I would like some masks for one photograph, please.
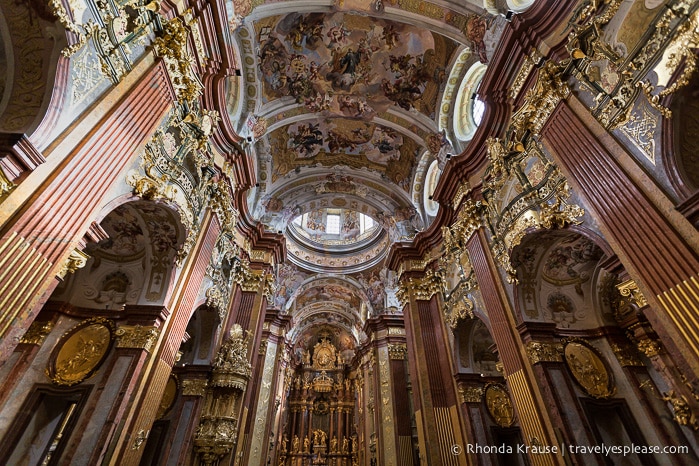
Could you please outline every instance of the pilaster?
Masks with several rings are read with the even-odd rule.
[[[526,446],[530,448],[538,448],[544,446],[558,446],[558,441],[548,413],[549,409],[543,399],[534,373],[528,359],[522,339],[516,329],[516,323],[513,310],[506,295],[503,282],[492,259],[483,230],[479,229],[466,244],[491,324],[491,333],[496,344],[503,366],[505,376]],[[560,465],[565,464],[562,456],[550,453],[536,453],[528,455],[533,465]]]

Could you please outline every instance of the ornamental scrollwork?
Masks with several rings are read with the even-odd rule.
[[[647,28],[648,40],[640,47],[633,48],[628,55],[624,48],[615,47],[607,41],[610,36],[605,28],[617,22],[610,21],[621,11],[622,0],[611,0],[602,7],[596,2],[584,2],[574,13],[569,23],[570,32],[567,47],[571,57],[566,64],[566,73],[575,78],[582,88],[592,94],[593,100],[589,105],[593,116],[608,129],[616,129],[625,124],[630,117],[633,105],[639,93],[643,93],[652,107],[666,118],[671,118],[671,111],[661,104],[661,100],[687,84],[697,68],[696,57],[693,52],[699,40],[699,16],[696,3],[683,0],[670,0],[664,7],[662,11],[653,18]],[[666,76],[677,76],[672,83],[656,93],[656,87],[647,79],[659,63],[664,63]],[[672,51],[666,57],[662,57],[666,50]],[[600,79],[601,75],[608,78]]]
[[[493,257],[498,265],[505,271],[507,279],[511,284],[517,282],[517,275],[510,261],[510,253],[532,229],[556,229],[580,223],[585,210],[569,201],[571,195],[569,186],[558,168],[545,155],[541,146],[534,138],[530,138],[525,146],[520,141],[492,139],[488,140],[488,151],[490,163],[486,169],[483,179],[483,195],[487,208],[484,216],[489,227]]]
[[[217,173],[209,146],[208,140],[219,120],[218,113],[200,108],[196,102],[192,104],[178,104],[146,145],[140,160],[140,170],[132,170],[127,176],[126,181],[133,189],[134,194],[149,200],[162,200],[176,205],[187,234],[184,242],[176,256],[176,264],[180,267],[196,242],[200,226],[199,218],[205,207],[210,206],[215,213],[222,216],[227,222],[224,226],[234,227],[238,212],[232,207],[232,194],[226,189],[224,180],[213,181]]]
[[[234,278],[233,272],[239,260],[240,252],[240,248],[234,243],[231,235],[227,231],[221,232],[212,252],[211,259],[206,271],[207,276],[211,279],[212,285],[206,290],[206,305],[210,308],[215,309],[218,313],[220,320],[223,321],[229,305],[232,285]]]
[[[128,0],[86,0],[87,8],[80,11],[73,11],[73,15],[81,15],[75,22],[60,0],[49,0],[49,8],[63,27],[77,38],[76,42],[65,47],[60,53],[67,59],[84,47],[91,40],[101,64],[101,72],[116,84],[132,69],[133,65],[144,51],[150,37],[160,30],[161,18],[158,12],[160,8],[160,1]]]

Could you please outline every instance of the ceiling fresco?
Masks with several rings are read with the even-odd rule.
[[[426,214],[422,201],[426,171],[429,165],[454,149],[438,122],[443,108],[454,109],[454,92],[446,93],[449,78],[460,79],[472,63],[487,63],[494,46],[494,23],[479,1],[428,3],[421,0],[382,1],[332,0],[324,2],[231,0],[227,2],[233,43],[240,56],[241,77],[227,87],[231,121],[244,140],[243,147],[253,161],[258,182],[247,194],[251,215],[270,231],[286,234],[288,260],[278,266],[277,287],[273,305],[292,315],[294,329],[287,337],[302,349],[328,335],[339,348],[348,349],[357,342],[368,315],[396,310],[394,282],[382,263],[393,243],[410,241],[435,218]],[[334,236],[324,231],[326,216],[342,210],[341,232]],[[372,233],[364,235],[354,225],[361,214],[372,218]],[[451,70],[458,61],[459,71],[454,77]],[[301,226],[291,223],[305,214]]]
[[[304,15],[297,13],[257,22],[255,26],[260,45],[259,57],[263,80],[263,100],[267,102],[288,95],[305,106],[308,111],[354,118],[370,119],[378,113],[386,111],[391,105],[397,105],[405,110],[416,109],[426,114],[434,110],[440,83],[444,76],[445,61],[449,58],[444,45],[435,51],[436,41],[433,34],[426,30],[380,19],[338,12],[333,14],[314,13]]]

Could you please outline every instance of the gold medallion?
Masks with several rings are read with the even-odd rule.
[[[156,415],[156,419],[160,419],[169,412],[173,405],[177,396],[178,390],[178,385],[177,378],[171,374],[168,380]]]
[[[52,354],[46,372],[51,381],[57,385],[70,386],[80,383],[92,375],[99,367],[108,353],[112,343],[113,329],[113,323],[107,319],[97,318],[87,320],[74,327],[61,337]]]
[[[613,395],[614,389],[611,376],[606,365],[602,359],[594,349],[580,341],[569,341],[565,343],[564,350],[565,362],[571,373],[576,381],[587,394],[595,398],[607,398]]]
[[[489,413],[497,425],[501,427],[510,427],[514,421],[514,411],[512,402],[506,388],[501,384],[489,384],[485,390],[485,401]]]

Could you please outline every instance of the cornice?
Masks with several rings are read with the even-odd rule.
[[[245,194],[243,190],[239,190],[236,194],[237,205],[239,206],[240,216],[238,220],[237,227],[242,234],[250,241],[251,248],[255,250],[262,250],[272,255],[275,264],[284,262],[287,253],[286,248],[286,242],[283,235],[266,231],[261,223],[253,220],[249,212]]]
[[[441,206],[435,219],[427,229],[417,234],[412,243],[396,243],[389,251],[386,261],[387,268],[391,270],[398,270],[401,264],[406,261],[413,260],[421,260],[430,251],[434,248],[439,246],[442,240],[441,226],[452,223],[454,216],[454,210]]]

